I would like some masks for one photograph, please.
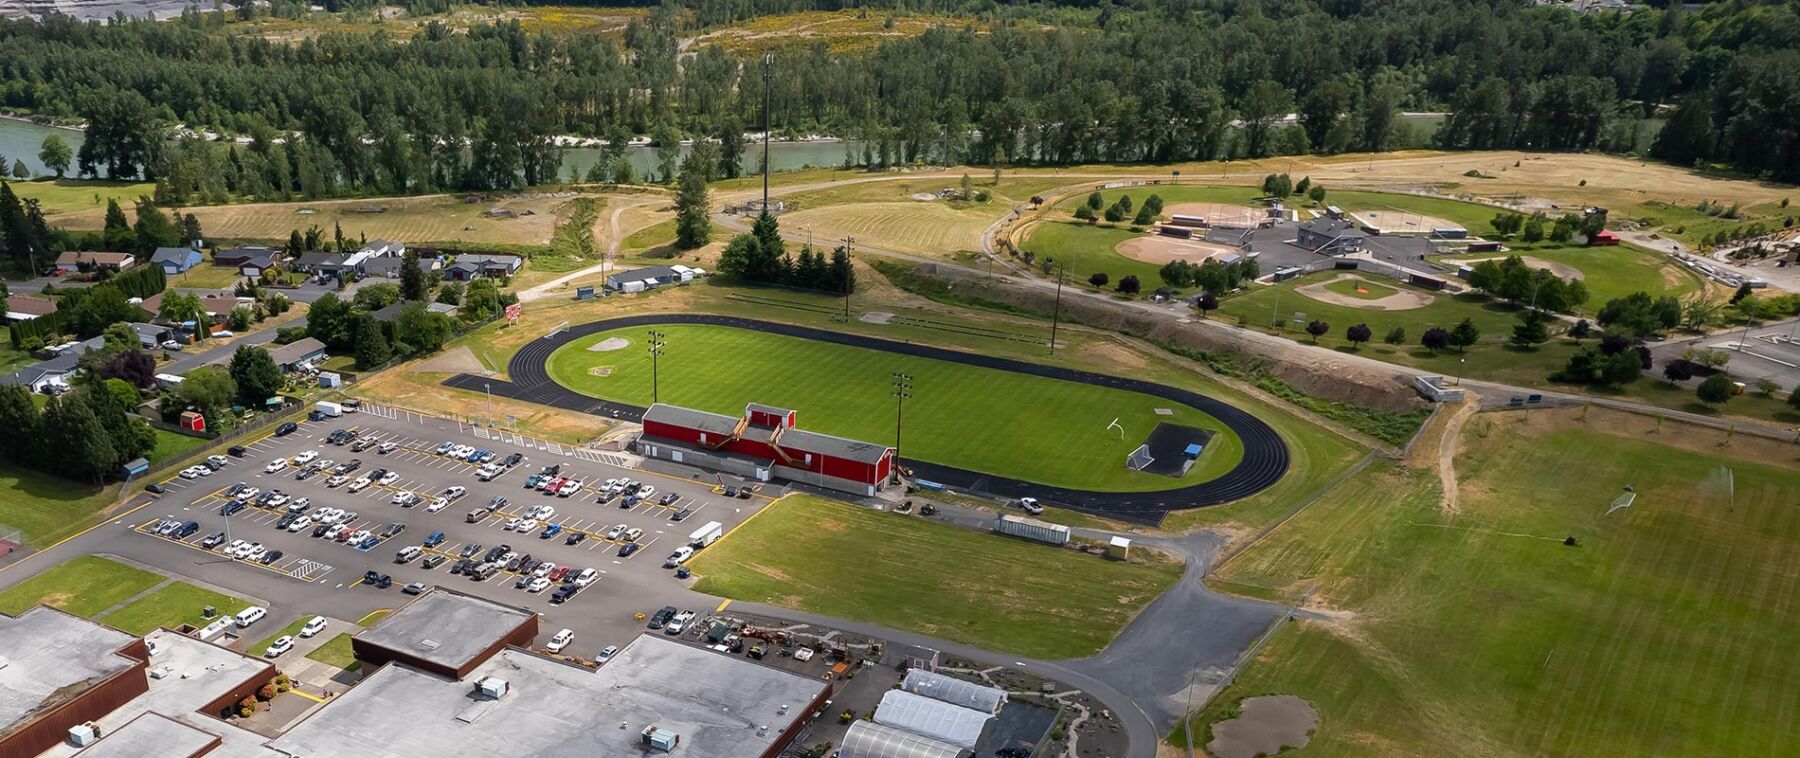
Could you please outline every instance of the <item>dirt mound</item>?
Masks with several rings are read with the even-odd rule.
[[[1208,753],[1216,758],[1253,758],[1257,756],[1274,755],[1289,747],[1304,747],[1310,740],[1310,732],[1318,723],[1318,714],[1306,700],[1290,695],[1249,697],[1240,703],[1240,714],[1234,718],[1214,724],[1212,728],[1214,739],[1205,746]]]

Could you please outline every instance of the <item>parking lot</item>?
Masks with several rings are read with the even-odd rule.
[[[605,606],[629,616],[656,608],[644,600],[658,588],[686,593],[663,562],[697,528],[717,521],[726,532],[769,502],[767,497],[731,498],[713,492],[714,480],[699,476],[688,479],[620,466],[633,460],[622,453],[571,448],[523,436],[370,406],[362,412],[300,425],[293,433],[250,441],[209,475],[163,481],[167,492],[132,525],[139,538],[175,542],[208,556],[207,563],[234,563],[342,592],[395,592],[412,583],[439,584],[547,613],[558,584],[529,581],[566,573],[563,583],[592,567],[598,579],[573,594],[561,608]],[[518,462],[482,482],[478,462],[436,452],[448,442],[490,452],[496,464],[517,453]],[[450,573],[464,557],[480,558],[501,545],[522,560],[478,577]],[[579,491],[559,497],[524,485],[548,466],[558,466],[557,476],[584,481]],[[601,490],[608,479],[632,479],[655,490],[624,508],[625,497]],[[518,567],[526,557],[554,565],[529,574]],[[390,587],[367,587],[365,574],[390,576]],[[315,519],[327,508],[344,512],[328,526]],[[423,547],[417,556],[397,563],[397,553],[410,546]],[[303,478],[298,476],[306,464],[330,466]],[[334,445],[332,433],[355,432],[355,438]],[[155,534],[164,522],[172,522],[175,534]],[[418,496],[410,505],[396,502],[404,492]],[[355,467],[334,480],[333,472],[354,462]],[[179,531],[189,520],[197,523],[185,537]],[[236,543],[244,556],[226,553]]]

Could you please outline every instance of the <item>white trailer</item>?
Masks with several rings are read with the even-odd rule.
[[[716,521],[711,521],[700,527],[690,534],[688,545],[699,548],[709,546],[718,540],[723,535],[722,524]]]
[[[994,525],[994,530],[999,533],[1057,545],[1064,545],[1068,543],[1070,534],[1067,526],[1022,517],[1007,515],[998,515]]]
[[[318,401],[315,407],[317,411],[328,417],[339,417],[343,415],[344,409],[339,403],[327,401]]]

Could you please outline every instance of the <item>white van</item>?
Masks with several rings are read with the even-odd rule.
[[[244,610],[235,616],[235,623],[238,628],[246,628],[252,625],[266,616],[267,612],[265,608],[253,606]]]

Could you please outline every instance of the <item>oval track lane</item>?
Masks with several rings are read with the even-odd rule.
[[[529,343],[512,356],[508,366],[511,383],[462,373],[443,382],[448,386],[481,391],[590,414],[634,420],[640,420],[644,407],[600,400],[562,386],[549,377],[547,362],[556,350],[576,340],[609,330],[670,324],[724,326],[964,364],[1151,395],[1192,407],[1212,416],[1237,435],[1243,443],[1244,456],[1235,468],[1209,481],[1169,490],[1125,493],[1062,488],[926,461],[902,459],[917,477],[958,488],[1011,497],[1033,496],[1074,510],[1132,522],[1158,524],[1167,512],[1220,504],[1253,495],[1273,485],[1286,473],[1290,460],[1287,446],[1274,429],[1253,415],[1224,401],[1188,390],[1135,379],[1043,365],[1024,361],[745,318],[698,314],[650,314],[589,322]]]

